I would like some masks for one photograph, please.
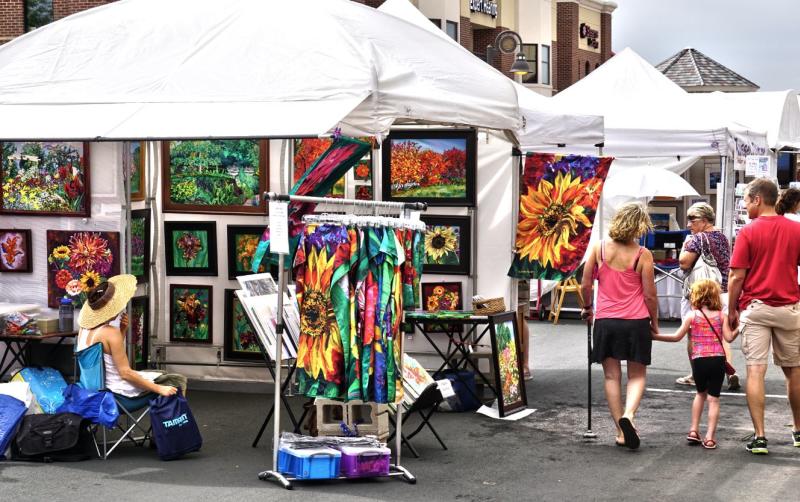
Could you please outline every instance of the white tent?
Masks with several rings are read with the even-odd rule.
[[[565,113],[556,108],[547,107],[547,98],[519,84],[513,83],[518,96],[520,111],[523,117],[523,123],[516,133],[521,147],[536,143],[547,144],[552,147],[561,144],[573,145],[577,144],[590,146],[603,142],[603,117],[599,115],[587,115],[583,113]],[[483,66],[483,71],[492,73],[511,81],[490,65],[484,63],[438,28],[423,14],[407,0],[386,0],[377,10],[387,13],[414,24],[445,41]]]
[[[604,154],[616,157],[640,157],[726,155],[732,152],[732,137],[758,144],[766,144],[764,134],[750,132],[746,126],[730,123],[726,117],[719,117],[693,105],[686,92],[662,74],[630,48],[626,48],[587,76],[550,99],[550,106],[563,112],[604,115],[605,121]],[[596,154],[595,148],[571,148],[571,153]],[[529,150],[554,151],[545,145],[529,145]]]
[[[340,126],[348,134],[383,135],[397,122],[434,122],[515,131],[522,126],[515,89],[508,78],[487,70],[481,61],[413,24],[347,0],[227,0],[124,0],[70,16],[17,38],[0,48],[0,138],[11,139],[113,140],[128,139],[317,136]]]

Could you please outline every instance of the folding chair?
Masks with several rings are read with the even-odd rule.
[[[434,382],[428,385],[410,405],[404,400],[400,405],[404,406],[404,412],[402,422],[404,426],[408,419],[415,414],[419,415],[421,421],[417,428],[408,435],[404,433],[401,435],[402,441],[409,449],[415,458],[419,458],[419,454],[410,441],[415,436],[425,427],[429,429],[444,450],[448,449],[430,421],[431,417],[438,409],[439,404],[444,400],[438,388],[438,384]],[[394,438],[397,431],[396,415],[389,414],[389,419],[394,429],[387,442],[389,442]]]
[[[149,400],[155,396],[152,392],[140,397],[132,398],[112,393],[120,414],[116,427],[123,433],[121,437],[111,443],[107,437],[106,426],[96,425],[93,437],[96,450],[99,457],[106,459],[122,442],[127,440],[138,446],[143,446],[145,442],[151,438],[151,429],[148,425],[147,429],[140,423],[148,414],[150,409]],[[90,391],[98,391],[105,390],[105,371],[102,342],[98,342],[80,351],[75,351],[75,371],[80,370],[80,377],[76,379],[81,387]],[[98,427],[102,429],[102,454],[96,435]],[[145,436],[135,437],[131,434],[138,428]],[[120,422],[124,415],[126,423],[123,427]]]

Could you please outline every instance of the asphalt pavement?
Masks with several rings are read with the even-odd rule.
[[[97,460],[68,464],[37,464],[0,461],[0,501],[42,500],[264,500],[434,500],[471,501],[542,500],[795,500],[799,489],[800,448],[792,447],[790,432],[791,419],[782,374],[777,368],[769,368],[767,389],[767,431],[770,455],[757,457],[745,452],[743,438],[753,432],[743,393],[723,393],[717,450],[688,446],[684,438],[688,428],[693,389],[674,385],[674,380],[688,371],[685,343],[655,342],[646,392],[637,421],[642,439],[641,449],[634,451],[614,446],[614,428],[602,397],[602,369],[593,367],[593,430],[599,435],[594,441],[582,438],[587,426],[586,327],[577,321],[564,320],[560,325],[531,321],[533,379],[527,386],[529,404],[536,412],[517,422],[498,421],[473,413],[438,413],[432,421],[449,447],[444,452],[427,431],[412,440],[422,455],[417,460],[404,451],[403,463],[419,480],[414,486],[397,479],[300,483],[291,492],[257,478],[257,473],[271,466],[270,436],[256,449],[250,445],[272,397],[264,394],[190,390],[189,399],[205,440],[202,451],[173,462],[160,462],[152,450],[124,446],[107,461]],[[737,370],[745,368],[735,341]],[[678,328],[672,323],[664,331]]]

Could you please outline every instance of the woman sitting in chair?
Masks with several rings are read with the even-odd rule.
[[[105,388],[116,394],[133,398],[149,393],[154,393],[164,396],[175,395],[179,386],[185,394],[187,378],[176,374],[159,374],[155,379],[149,378],[131,368],[125,349],[125,335],[129,321],[125,310],[136,289],[136,278],[132,275],[117,275],[91,289],[77,319],[80,329],[76,344],[78,352],[98,342],[103,344],[103,356],[105,368]],[[119,318],[118,328],[113,322]]]

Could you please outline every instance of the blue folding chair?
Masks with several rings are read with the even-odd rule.
[[[115,425],[123,433],[121,437],[111,443],[110,449],[106,426],[98,425],[102,430],[102,441],[103,449],[102,454],[96,435],[97,429],[95,429],[94,441],[98,456],[105,459],[124,441],[129,441],[138,446],[143,446],[146,441],[151,439],[151,430],[149,426],[145,429],[142,420],[148,415],[150,408],[149,402],[156,394],[150,393],[136,398],[132,398],[112,393],[120,413],[120,417]],[[105,390],[105,367],[103,355],[103,346],[100,341],[82,350],[75,352],[75,371],[79,373],[79,380],[76,374],[76,379],[81,387],[90,391],[98,391]],[[138,428],[144,435],[136,438],[131,434]],[[126,423],[124,427],[119,422],[124,418]]]

